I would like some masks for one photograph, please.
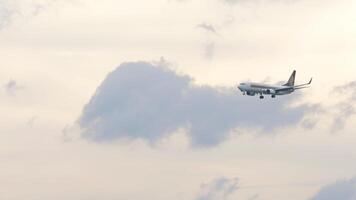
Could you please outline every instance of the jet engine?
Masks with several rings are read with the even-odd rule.
[[[276,91],[272,89],[268,89],[267,88],[266,93],[269,94],[275,95],[276,93]]]
[[[255,93],[253,92],[248,91],[245,93],[249,96],[255,96]]]

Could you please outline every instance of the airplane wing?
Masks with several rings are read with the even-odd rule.
[[[293,87],[285,87],[287,88],[273,89],[277,92],[282,91],[287,91],[293,89]]]
[[[313,79],[311,78],[309,82],[304,84],[293,86],[283,88],[277,89],[275,89],[276,92],[283,91],[287,91],[292,89],[296,90],[301,89],[308,88],[310,84],[311,84]]]
[[[309,85],[312,83],[313,78],[311,78],[309,82],[304,84],[294,86],[295,89],[297,89],[297,88]]]
[[[299,87],[293,88],[296,90],[300,89],[309,88],[309,86],[305,86],[303,87]]]

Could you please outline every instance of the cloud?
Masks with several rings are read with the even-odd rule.
[[[337,110],[337,112],[334,116],[334,119],[332,123],[330,128],[331,130],[331,132],[337,132],[341,130],[345,127],[345,125],[349,118],[355,114],[355,110],[354,107],[351,102],[341,102],[334,106]]]
[[[201,191],[199,195],[195,200],[225,200],[232,194],[238,190],[238,179],[236,178],[231,179],[223,178],[219,178],[207,184],[203,184],[201,187]]]
[[[173,132],[181,128],[185,129],[192,145],[203,146],[214,146],[225,140],[236,127],[258,129],[262,129],[261,133],[272,132],[276,129],[298,124],[305,114],[313,111],[313,106],[305,105],[291,107],[287,106],[297,95],[284,96],[273,100],[266,99],[262,100],[252,97],[244,97],[234,88],[217,88],[204,85],[200,86],[194,84],[192,78],[186,75],[181,75],[171,70],[167,66],[145,62],[130,62],[121,64],[117,69],[110,73],[98,88],[83,110],[78,122],[83,131],[82,136],[90,140],[98,142],[112,141],[118,139],[143,139],[150,142],[155,142],[169,135]]]
[[[202,23],[198,25],[197,26],[197,27],[202,29],[210,33],[212,33],[218,35],[218,34],[215,27],[213,25],[206,23]]]
[[[341,85],[333,87],[330,92],[330,96],[335,102],[329,105],[315,104],[315,112],[311,115],[309,115],[302,120],[301,126],[306,129],[310,130],[315,128],[319,120],[320,116],[327,116],[331,122],[328,126],[328,131],[331,133],[336,133],[343,130],[348,121],[356,114],[356,110],[355,106],[356,102],[356,81],[351,81]]]
[[[214,57],[215,51],[215,46],[216,42],[214,41],[209,41],[205,43],[204,50],[204,57],[210,60]],[[197,28],[199,28],[210,34],[213,34],[213,36],[219,36],[219,35],[216,29],[213,25],[206,23],[202,23],[198,25],[197,24]],[[212,38],[209,39],[212,40]]]
[[[332,132],[336,132],[344,128],[345,124],[346,124],[347,120],[355,114],[356,114],[356,111],[354,106],[356,102],[356,81],[352,81],[347,83],[333,88],[332,93],[344,98],[332,107],[337,111],[334,114],[334,119],[332,124],[331,125],[331,130]]]
[[[356,178],[352,178],[354,179],[340,181],[330,185],[328,185],[320,189],[320,191],[313,197],[309,200],[355,200],[356,198]]]
[[[0,0],[0,30],[4,28],[6,25],[10,23],[11,17],[12,16],[13,16],[15,12],[10,7],[8,2],[3,0]]]
[[[248,200],[255,200],[259,199],[259,194],[256,194],[248,198]]]
[[[39,1],[31,0],[0,0],[0,30],[11,24],[11,23],[16,17],[23,18],[27,18],[39,15],[41,13],[48,8],[55,4],[59,2],[58,0],[43,0]]]
[[[24,89],[24,87],[19,85],[18,84],[15,80],[11,80],[7,83],[6,83],[4,87],[6,91],[8,94],[13,95],[18,91]]]
[[[205,58],[209,59],[213,59],[215,52],[215,43],[213,42],[209,43],[207,43],[205,47],[204,56]]]

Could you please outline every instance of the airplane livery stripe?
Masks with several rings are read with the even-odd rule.
[[[251,84],[251,87],[257,88],[270,89],[275,89],[275,87],[267,86],[265,85]]]

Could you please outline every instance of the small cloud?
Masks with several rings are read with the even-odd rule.
[[[331,125],[331,131],[334,132],[338,132],[338,131],[343,129],[349,118],[355,115],[356,113],[355,105],[356,101],[356,81],[352,81],[345,84],[338,86],[334,87],[331,92],[332,95],[337,95],[342,98],[336,104],[332,106],[333,107],[325,110],[335,110],[335,113],[333,113],[334,119],[332,124]]]
[[[4,0],[0,0],[0,30],[8,26],[13,22],[14,18],[18,18],[17,17],[22,19],[29,18],[36,16],[43,12],[50,7],[51,7],[55,4],[59,3],[60,1],[56,0],[52,0],[32,1],[24,1]],[[63,0],[63,1],[60,2],[66,1],[71,1],[69,0]]]
[[[205,47],[204,56],[206,58],[210,60],[213,59],[213,58],[215,54],[215,43],[213,42],[209,43],[207,43]]]
[[[334,119],[332,123],[330,128],[331,130],[331,132],[337,132],[343,129],[349,118],[355,114],[355,109],[352,102],[341,102],[334,106],[335,109],[336,107],[337,113],[334,115]]]
[[[196,199],[194,200],[225,200],[231,195],[238,190],[238,185],[239,181],[238,178],[229,179],[225,178],[218,178],[209,183],[205,184],[202,184],[200,193]]]
[[[207,60],[212,60],[213,58],[214,57],[216,44],[215,39],[210,38],[206,43],[205,41],[204,48],[204,58],[209,59]],[[217,36],[219,35],[217,31],[213,25],[207,23],[203,23],[196,26],[201,29],[202,29],[206,32],[210,34],[214,34],[212,35]],[[210,40],[211,42],[208,41]]]
[[[259,199],[259,194],[256,194],[248,198],[248,200],[255,200]]]
[[[15,80],[10,80],[4,87],[8,94],[13,95],[15,95],[16,92],[20,90],[24,89],[24,87],[19,85],[18,84]]]
[[[342,85],[334,87],[332,91],[332,93],[341,94],[348,94],[348,100],[355,101],[356,101],[356,81],[353,81],[346,83]]]
[[[202,29],[210,33],[212,33],[216,35],[218,35],[217,31],[213,25],[207,23],[203,23],[198,25],[197,26],[197,27]]]
[[[10,22],[12,17],[15,13],[15,11],[11,7],[8,1],[0,0],[0,30],[7,26]]]
[[[339,181],[335,183],[322,187],[317,194],[316,194],[309,200],[355,200],[356,198],[356,178],[351,178],[353,179]]]
[[[311,130],[313,129],[317,126],[318,122],[318,119],[315,117],[307,117],[301,122],[301,126],[305,129],[307,130]],[[321,112],[317,112],[315,113],[319,113]]]

